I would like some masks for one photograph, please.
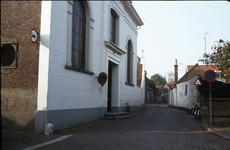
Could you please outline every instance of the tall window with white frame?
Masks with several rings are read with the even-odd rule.
[[[113,9],[111,9],[110,18],[110,41],[114,43],[114,44],[118,44],[116,42],[116,32],[117,28],[116,30],[117,26],[116,28],[117,20],[118,17],[116,13]]]
[[[82,1],[74,1],[73,11],[72,22],[72,66],[76,68],[85,69],[85,47],[86,21],[86,14],[84,4]]]
[[[132,44],[131,40],[128,41],[127,50],[127,83],[132,84]]]

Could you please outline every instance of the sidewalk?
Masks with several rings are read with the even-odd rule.
[[[7,150],[21,150],[21,149],[36,145],[42,143],[56,139],[62,136],[63,135],[56,134],[49,136],[46,135],[42,133],[29,132],[17,131],[3,130],[3,129],[1,130],[2,136],[1,134],[2,142],[1,140],[2,148],[2,149]]]
[[[20,131],[14,131],[2,129],[2,133],[1,137],[2,139],[2,149],[7,150],[19,150],[44,143],[60,138],[63,136],[69,135],[76,134],[86,131],[90,131],[96,128],[102,128],[110,126],[118,122],[114,121],[115,120],[97,120],[95,121],[90,122],[82,124],[81,124],[71,127],[54,131],[54,134],[49,136],[44,134],[45,133],[26,132]]]
[[[224,138],[228,140],[230,140],[230,125],[224,125],[226,126],[220,125],[211,125],[208,123],[203,123],[204,128],[209,132],[214,134],[220,137]]]

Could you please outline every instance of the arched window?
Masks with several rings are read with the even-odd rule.
[[[130,83],[131,85],[132,81],[132,53],[133,49],[132,48],[132,43],[130,39],[128,42],[127,48],[128,46],[127,51],[127,83]]]
[[[86,14],[84,5],[82,1],[74,1],[73,11],[72,20],[72,66],[78,68],[85,69],[85,44],[86,26]]]
[[[117,23],[117,19],[118,17],[116,13],[113,9],[111,9],[110,20],[110,41],[116,44],[116,34],[117,26],[116,28],[117,24],[116,26]]]

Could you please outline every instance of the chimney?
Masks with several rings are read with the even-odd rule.
[[[176,83],[178,80],[178,70],[177,59],[175,59],[174,72],[174,82]]]
[[[140,59],[140,64],[144,64],[145,62],[144,50],[142,50],[142,55]],[[145,69],[145,68],[144,67],[144,69]]]

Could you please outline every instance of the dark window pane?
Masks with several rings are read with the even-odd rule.
[[[110,41],[112,41],[112,33],[110,33]]]
[[[115,39],[116,35],[115,37],[116,33],[116,17],[117,19],[116,14],[113,9],[112,11],[111,9],[110,22],[110,34],[111,32],[110,37],[110,42],[111,40],[114,44],[115,43]]]
[[[110,23],[110,33],[112,33],[113,29],[112,23]]]
[[[115,43],[115,35],[112,35],[112,42]]]
[[[81,19],[78,17],[76,17],[77,21],[76,22],[76,30],[75,31],[79,33],[80,29],[80,25]]]
[[[80,2],[78,1],[74,2],[76,3],[75,7],[76,5],[74,13],[76,13],[78,16],[80,14],[81,6],[80,7]]]
[[[79,51],[83,52],[82,49],[82,36],[79,36]]]
[[[75,32],[73,32],[73,36],[72,47],[74,50],[77,50],[79,46],[77,45],[79,45],[78,38],[78,34]]]
[[[1,46],[1,66],[10,66],[15,60],[16,59],[15,54],[16,53],[14,48],[13,46],[9,44],[4,44],[6,45]]]
[[[79,67],[79,63],[78,62],[79,59],[78,54],[79,56],[78,51],[72,51],[72,64],[73,66],[78,68]]]
[[[132,65],[131,61],[132,57],[132,44],[130,40],[129,39],[128,43],[127,47],[128,45],[127,54],[127,82],[130,83],[131,83],[131,71]]]
[[[80,68],[84,69],[85,65],[85,39],[86,21],[86,17],[84,5],[82,1],[74,1],[73,19],[72,30],[72,56],[72,62],[74,66]]]
[[[84,53],[80,53],[79,51],[79,63],[81,68],[84,68],[85,66],[85,57]]]

